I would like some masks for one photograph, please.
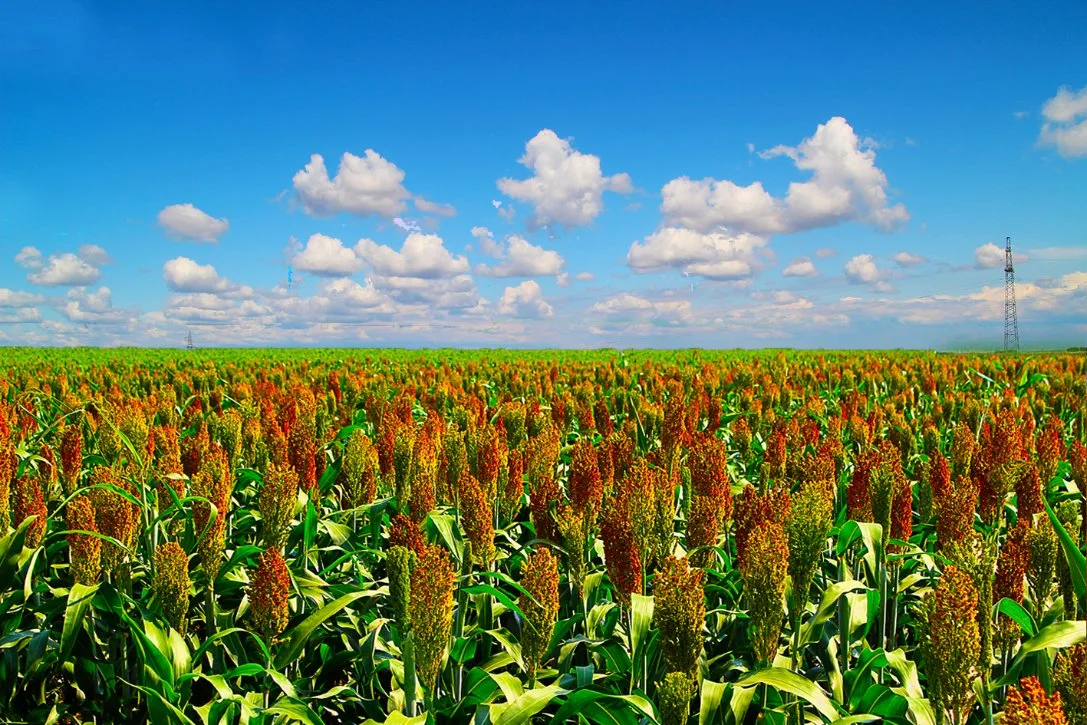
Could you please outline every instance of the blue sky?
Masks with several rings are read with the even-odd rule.
[[[956,347],[1000,344],[1003,289],[1002,239],[1009,234],[1017,251],[1023,345],[1083,344],[1087,335],[1087,8],[1083,3],[915,3],[877,9],[869,3],[657,3],[403,5],[234,3],[15,2],[0,7],[0,299],[0,343],[179,345],[190,330],[198,344],[751,347]]]

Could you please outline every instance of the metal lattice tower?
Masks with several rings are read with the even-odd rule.
[[[190,351],[194,349],[194,344],[192,335],[190,330],[186,337],[186,349]]]
[[[1005,304],[1004,327],[1004,352],[1019,352],[1019,336],[1018,331],[1013,256],[1010,236],[1007,237],[1005,255]]]

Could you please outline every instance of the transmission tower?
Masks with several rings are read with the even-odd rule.
[[[1007,236],[1005,254],[1006,258],[1005,265],[1005,303],[1004,326],[1004,352],[1019,352],[1019,338],[1017,320],[1017,314],[1013,258],[1011,242],[1011,238]]]
[[[194,344],[192,335],[191,330],[187,333],[186,340],[186,349],[190,351],[194,350]]]

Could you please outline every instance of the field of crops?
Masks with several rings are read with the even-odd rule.
[[[369,351],[6,351],[0,373],[0,722],[308,723],[855,723],[1087,723],[1084,489],[1087,485],[1087,369],[1083,355],[994,356],[909,353]]]

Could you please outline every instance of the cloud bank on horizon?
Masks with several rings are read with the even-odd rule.
[[[1010,100],[1004,118],[990,121],[1006,138],[998,145],[984,128],[950,134],[925,120],[898,119],[890,102],[840,102],[837,115],[819,101],[766,128],[720,119],[722,139],[688,133],[680,116],[668,117],[677,137],[657,137],[647,129],[662,109],[644,108],[647,119],[610,117],[599,108],[578,113],[518,112],[480,136],[460,121],[374,106],[371,116],[390,116],[387,124],[324,113],[294,114],[274,152],[259,153],[274,126],[253,128],[251,144],[228,144],[209,126],[200,140],[218,172],[208,175],[205,162],[162,152],[151,173],[107,174],[110,184],[85,184],[87,170],[71,163],[48,179],[17,154],[0,184],[9,199],[0,203],[0,246],[9,264],[0,267],[0,344],[180,345],[190,329],[200,345],[335,345],[627,347],[951,347],[975,340],[998,347],[1003,306],[1004,233],[1014,236],[1023,341],[1080,343],[1087,335],[1087,206],[1063,203],[1087,191],[1087,86],[1040,83],[1018,90],[1034,102],[1029,112]],[[43,133],[34,141],[48,168],[65,143]],[[0,77],[32,77],[14,55],[0,56]],[[128,154],[125,139],[98,128],[106,153]],[[993,175],[1003,159],[1027,171],[1012,180]],[[678,93],[680,114],[698,108],[698,95]],[[64,86],[67,71],[53,69],[52,84]],[[997,162],[955,161],[968,152]],[[117,108],[106,115],[121,128],[124,114]],[[748,88],[750,104],[770,96]],[[79,186],[81,197],[61,192]]]

